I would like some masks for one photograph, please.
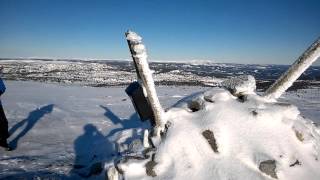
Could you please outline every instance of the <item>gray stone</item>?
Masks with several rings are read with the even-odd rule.
[[[154,167],[158,164],[154,161],[152,160],[148,162],[147,162],[145,166],[146,168],[146,173],[148,176],[155,177],[157,176],[154,170]]]
[[[203,100],[200,98],[195,98],[197,99],[192,99],[188,104],[188,108],[193,112],[200,111],[198,110],[204,109],[205,103],[204,105],[204,100]]]
[[[298,140],[302,142],[304,141],[304,138],[302,133],[296,130],[294,130],[295,132],[295,134]]]
[[[223,81],[221,84],[223,87],[230,91],[230,93],[236,96],[244,95],[253,93],[256,89],[256,82],[254,77],[250,75],[240,75],[242,76],[233,77],[230,79]]]
[[[259,167],[260,171],[272,177],[273,178],[278,179],[276,172],[276,161],[274,160],[268,160],[261,162],[259,165]]]
[[[212,149],[215,153],[219,153],[217,143],[216,145],[216,140],[212,131],[210,130],[206,130],[202,132],[202,134],[208,142]]]

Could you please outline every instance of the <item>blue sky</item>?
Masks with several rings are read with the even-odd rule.
[[[284,1],[278,0],[192,0],[169,1],[163,0],[134,0],[129,1],[115,0],[16,0],[0,0],[0,57],[33,57],[66,58],[117,59],[131,59],[124,36],[126,30],[131,29],[139,33],[144,39],[151,60],[192,60],[196,59],[211,60],[217,62],[290,64],[314,41],[320,36],[320,0],[288,0]]]

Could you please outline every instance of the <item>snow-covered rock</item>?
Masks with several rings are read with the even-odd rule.
[[[229,91],[221,89],[208,91],[184,100],[167,111],[166,115],[170,124],[168,130],[162,137],[162,141],[153,150],[147,149],[142,153],[142,159],[127,157],[116,165],[118,172],[126,179],[189,179],[196,179],[200,180],[211,179],[269,179],[298,180],[302,179],[315,180],[320,179],[320,129],[309,120],[302,117],[298,109],[293,105],[277,102],[269,102],[253,92],[253,85],[248,88],[236,88],[241,86],[235,85],[237,92],[247,92],[247,101],[239,101],[237,96],[232,95]],[[198,104],[200,108],[195,111],[189,108],[191,102]],[[249,77],[248,85],[252,85]]]
[[[253,94],[256,89],[256,84],[255,79],[253,76],[249,75],[240,75],[242,76],[233,77],[229,79],[222,82],[221,85],[228,90],[234,95],[238,96],[244,94]]]

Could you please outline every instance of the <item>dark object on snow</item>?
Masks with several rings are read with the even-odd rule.
[[[12,151],[13,149],[8,145],[10,144],[8,144],[6,139],[3,140],[2,138],[0,141],[0,147],[2,147],[7,151]]]
[[[188,104],[188,108],[193,112],[194,112],[204,109],[205,105],[203,100],[199,98],[195,98],[197,99],[192,99]]]
[[[4,112],[3,107],[0,101],[0,142],[6,141],[9,136],[8,127],[8,122]]]
[[[0,77],[0,96],[5,92],[6,88],[6,87],[2,79]]]
[[[274,160],[268,160],[261,162],[259,165],[259,167],[260,171],[272,177],[273,178],[277,179],[278,178],[275,169],[276,171],[276,161]]]
[[[143,92],[143,89],[141,85],[137,82],[133,82],[126,88],[126,92],[130,98],[133,104],[135,109],[138,113],[141,120],[144,121],[149,119],[152,125],[155,125],[154,115],[150,105],[148,101]]]
[[[245,103],[243,102],[247,101],[247,96],[245,95],[239,95],[237,100],[242,103]]]
[[[302,142],[304,141],[304,137],[302,133],[296,130],[294,130],[295,132],[295,134],[298,140]]]
[[[0,146],[4,148],[8,151],[12,150],[9,146],[7,142],[7,138],[9,137],[8,126],[8,122],[1,103],[1,99],[0,102]],[[0,96],[5,92],[6,88],[4,84],[4,83],[0,77]]]
[[[301,162],[298,160],[295,161],[295,162],[289,165],[289,167],[292,167],[297,165],[301,165]]]
[[[208,142],[212,149],[215,153],[219,153],[218,151],[218,147],[216,143],[216,140],[212,131],[210,130],[206,130],[202,132],[202,134]]]
[[[253,116],[257,116],[258,114],[259,113],[255,110],[254,110],[251,112]]]
[[[156,172],[154,171],[154,167],[158,164],[154,161],[152,160],[150,161],[145,164],[146,169],[146,173],[148,176],[155,177],[157,176]]]

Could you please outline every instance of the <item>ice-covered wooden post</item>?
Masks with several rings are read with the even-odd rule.
[[[310,65],[320,57],[320,38],[318,38],[291,66],[277,81],[272,84],[270,88],[267,89],[264,95],[264,97],[268,98],[269,99],[276,99],[280,97],[300,76]]]
[[[154,133],[158,136],[163,129],[164,127],[164,112],[157,96],[153,78],[152,77],[152,73],[149,67],[149,65],[147,61],[147,54],[145,46],[142,43],[142,39],[139,35],[134,32],[130,31],[126,32],[126,38],[128,42],[129,47],[137,72],[138,79],[142,82],[142,85],[145,90],[146,95],[152,109],[154,115],[155,121],[155,126]]]

